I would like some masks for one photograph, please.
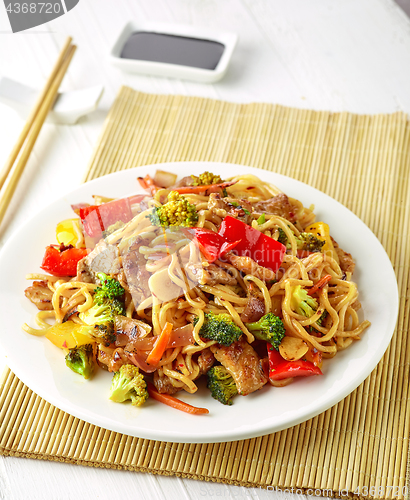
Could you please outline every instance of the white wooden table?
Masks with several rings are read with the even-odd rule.
[[[187,0],[83,0],[71,12],[53,22],[19,34],[11,34],[3,2],[0,6],[0,73],[40,88],[51,67],[66,36],[71,35],[79,48],[64,83],[64,89],[81,88],[102,83],[105,87],[105,93],[98,110],[74,126],[47,126],[43,129],[1,229],[1,245],[30,216],[60,196],[78,186],[81,181],[105,116],[120,86],[126,84],[145,92],[195,95],[241,102],[261,101],[278,103],[294,107],[373,114],[399,111],[410,112],[410,21],[392,0]],[[213,497],[267,499],[283,497],[281,493],[114,470],[106,470],[42,461],[0,457],[0,500],[80,500],[90,498],[124,500],[141,498],[190,499]],[[120,29],[130,19],[209,27],[238,32],[240,38],[227,75],[221,82],[211,85],[162,78],[125,75],[109,65],[107,54]],[[4,162],[23,124],[13,111],[0,104],[0,166]],[[4,360],[0,354],[0,371],[4,366]]]

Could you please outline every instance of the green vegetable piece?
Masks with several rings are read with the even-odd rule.
[[[221,313],[223,314],[216,314],[212,313],[205,313],[205,320],[199,332],[200,336],[210,340],[213,340],[224,346],[228,346],[237,341],[242,334],[242,330],[236,325],[229,314]],[[198,318],[194,318],[194,325],[198,323]]]
[[[288,247],[288,239],[284,230],[280,227],[278,229],[279,236],[277,241],[278,241],[284,245]],[[289,243],[289,247],[290,249],[290,245]]]
[[[326,241],[319,240],[314,234],[302,232],[298,237],[295,237],[296,241],[297,249],[312,252],[320,252],[322,248]],[[289,249],[292,247],[285,232],[280,226],[278,229],[279,234],[278,241],[283,244]]]
[[[192,175],[191,174],[191,178],[194,180],[193,181],[192,185],[195,186],[206,185],[219,184],[223,182],[223,181],[219,175],[216,175],[207,171],[198,176]]]
[[[233,378],[225,367],[221,366],[213,366],[208,370],[207,375],[207,386],[210,391],[212,397],[220,402],[225,405],[232,405],[232,398],[239,393]]]
[[[323,322],[326,318],[328,316],[328,312],[326,309],[316,322],[318,326],[322,326]]]
[[[116,315],[124,315],[125,313],[124,295],[125,291],[119,282],[113,278],[108,277],[105,273],[98,273],[97,276],[100,281],[101,285],[95,289],[93,299],[93,306],[86,311],[79,314],[79,318],[88,325],[100,325],[109,323],[113,323]]]
[[[120,403],[131,400],[133,406],[141,406],[148,398],[147,385],[142,374],[139,371],[138,367],[131,364],[126,364],[121,366],[120,370],[115,373],[113,377],[110,389],[110,395],[109,397],[112,401]]]
[[[319,240],[314,234],[302,232],[300,236],[296,238],[297,246],[299,250],[303,250],[311,252],[320,252],[322,248],[326,241]]]
[[[272,344],[272,345],[277,351],[279,348],[279,346],[286,333],[283,321],[272,313],[268,313],[261,318],[258,322],[248,323],[246,325],[249,331],[251,331],[257,339],[266,341]]]
[[[108,277],[105,273],[97,273],[97,276],[100,281],[101,285],[94,290],[94,300],[97,304],[101,304],[106,300],[110,300],[119,299],[123,298],[125,291],[121,285],[116,279]]]
[[[81,346],[70,349],[68,353],[65,358],[66,365],[73,371],[81,375],[86,379],[90,378],[94,370],[95,366],[94,352],[92,344],[86,344]]]
[[[315,299],[308,295],[307,290],[303,288],[298,284],[297,286],[293,287],[291,301],[292,306],[295,311],[299,314],[307,317],[311,317],[314,314],[318,307],[318,303]]]
[[[260,225],[264,224],[266,222],[266,218],[264,212],[257,220],[257,224]]]
[[[158,226],[175,226],[194,227],[198,220],[198,216],[195,205],[189,203],[186,197],[182,196],[177,191],[171,191],[168,196],[167,202],[163,205],[159,207],[155,207],[149,217],[152,224]]]

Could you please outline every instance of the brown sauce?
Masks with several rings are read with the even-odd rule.
[[[125,44],[121,53],[121,58],[173,64],[199,68],[203,69],[214,70],[222,56],[225,47],[222,43],[210,40],[150,32],[136,32],[131,34]]]

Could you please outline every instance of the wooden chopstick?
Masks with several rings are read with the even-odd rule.
[[[7,161],[0,174],[0,190],[8,178],[8,183],[2,194],[0,201],[0,223],[1,223],[22,173],[41,129],[55,101],[59,87],[63,79],[77,47],[71,44],[72,39],[69,36],[62,49],[44,88],[41,93]],[[20,153],[20,156],[16,165],[15,162]]]

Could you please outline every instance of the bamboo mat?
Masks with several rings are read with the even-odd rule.
[[[410,203],[410,122],[405,114],[369,116],[293,109],[269,104],[236,104],[192,97],[150,95],[123,88],[109,113],[86,175],[87,180],[115,171],[152,163],[193,160],[237,163],[271,170],[303,181],[325,192],[351,209],[373,230],[389,254],[397,275],[401,303],[397,328],[389,348],[379,365],[357,390],[331,409],[300,425],[274,434],[239,442],[212,444],[182,444],[158,442],[130,437],[102,429],[79,420],[57,409],[37,396],[7,370],[0,381],[0,454],[55,460],[99,467],[118,468],[250,486],[297,488],[311,494],[337,497],[404,498],[405,494],[410,417],[409,380],[410,342],[407,335],[409,327]]]

